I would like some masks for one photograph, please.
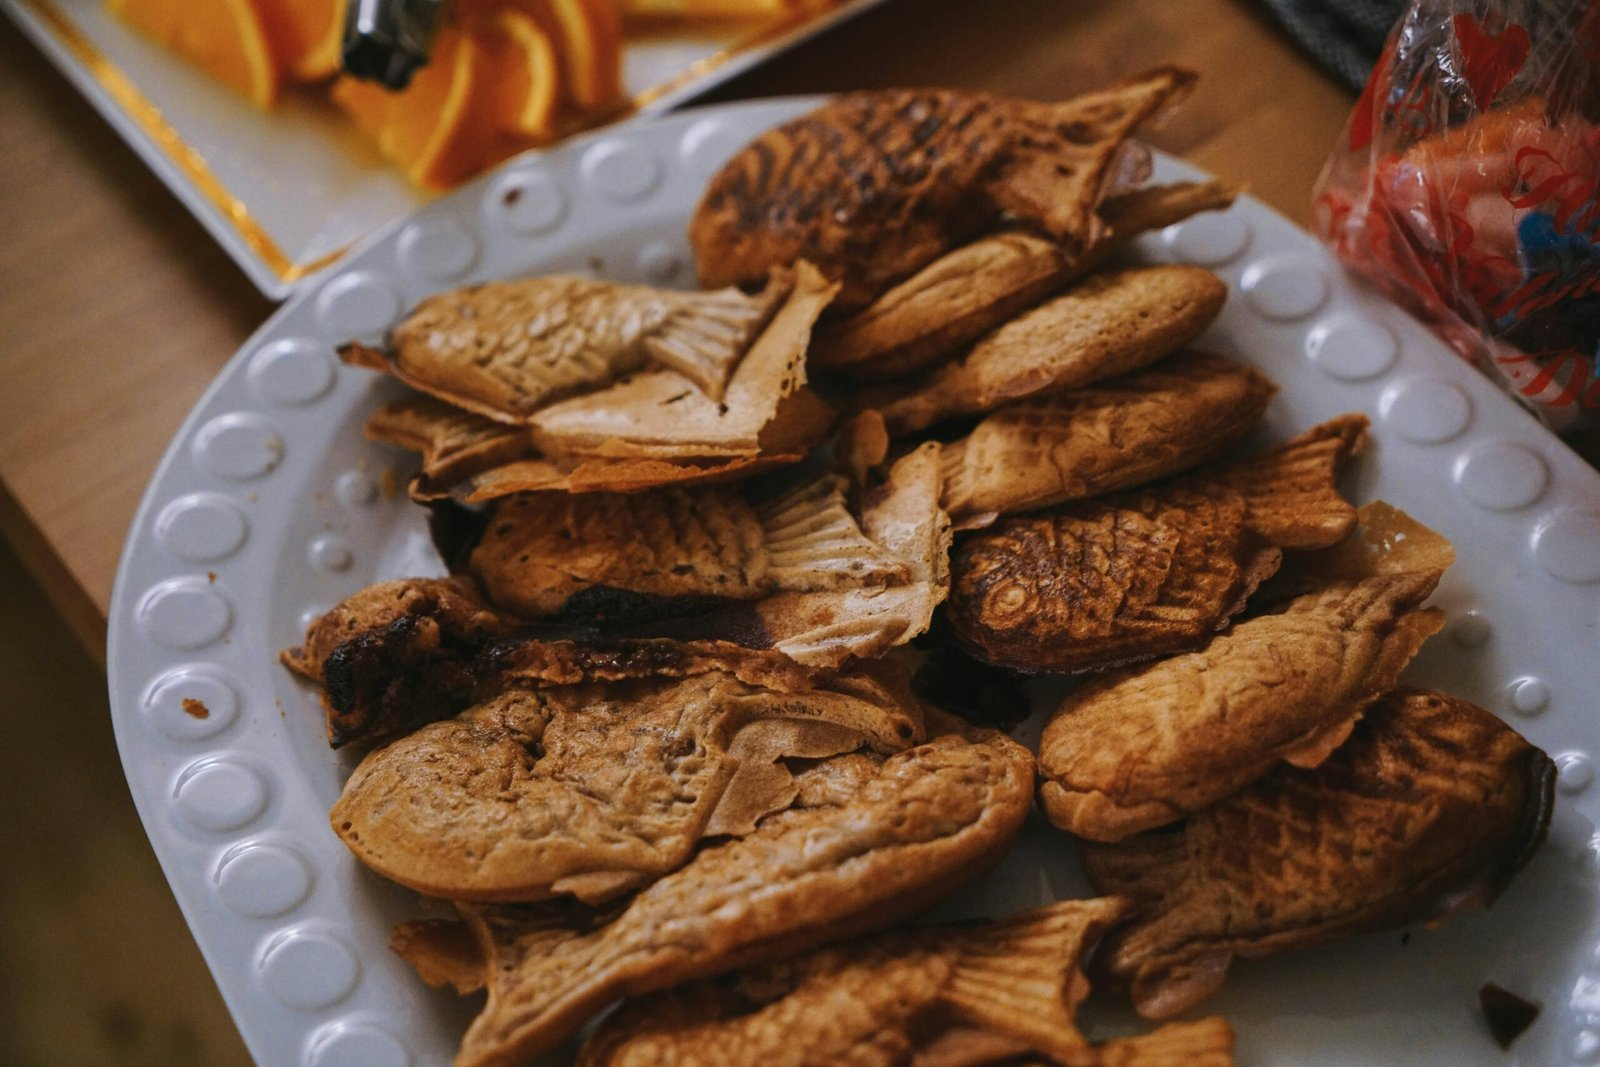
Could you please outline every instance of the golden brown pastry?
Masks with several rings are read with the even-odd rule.
[[[950,251],[888,291],[852,317],[822,329],[812,350],[811,363],[816,370],[845,374],[858,381],[877,381],[911,374],[942,361],[1088,271],[1141,232],[1170,225],[1199,212],[1227,208],[1238,191],[1233,187],[1213,181],[1151,187],[1107,198],[1098,211],[1107,231],[1094,245],[1073,257],[1056,243],[1023,230],[1011,230],[983,237]]]
[[[756,297],[732,289],[709,293],[661,290],[564,275],[481,284],[427,298],[394,329],[383,352],[352,342],[339,349],[346,361],[391,373],[409,385],[467,411],[501,422],[517,424],[553,401],[603,387],[654,362],[675,371],[718,400],[734,368],[793,286],[793,275],[779,271]]]
[[[951,596],[945,615],[957,640],[974,655],[990,663],[1025,671],[1068,673],[1103,668],[1197,647],[1241,609],[1256,587],[1278,569],[1283,547],[1319,548],[1344,538],[1356,524],[1357,512],[1338,492],[1334,477],[1363,435],[1366,420],[1356,415],[1320,426],[1261,456],[1216,467],[1137,492],[1075,503],[1045,515],[1011,518],[965,539],[953,555]],[[1018,469],[1020,462],[993,462],[996,472]],[[1111,440],[1137,438],[1137,424]],[[1027,482],[1040,476],[1023,470],[1017,480]]]
[[[1081,853],[1091,880],[1101,892],[1128,895],[1141,906],[1136,922],[1110,937],[1096,963],[1131,990],[1135,1005],[1146,1018],[1165,1018],[1188,1010],[1219,989],[1233,958],[1254,958],[1351,934],[1417,922],[1435,923],[1462,907],[1488,905],[1543,841],[1551,814],[1555,769],[1551,760],[1490,713],[1465,701],[1432,692],[1400,689],[1372,705],[1344,745],[1316,769],[1281,766],[1247,789],[1193,815],[1176,831],[1141,835],[1114,845],[1082,844]]]
[[[810,264],[797,264],[787,297],[736,366],[721,397],[713,398],[676,370],[645,370],[607,387],[543,407],[527,416],[535,443],[545,455],[706,461],[805,451],[820,441],[832,424],[835,413],[806,386],[806,358],[812,327],[836,291]]]
[[[998,859],[1010,846],[1029,811],[1032,756],[1026,749],[1000,734],[975,730],[966,736],[948,735],[886,758],[838,807],[798,808],[770,816],[746,836],[699,852],[688,864],[644,889],[616,916],[586,919],[571,908],[462,904],[462,913],[477,934],[489,1000],[466,1034],[457,1062],[462,1067],[518,1064],[554,1047],[617,996],[635,996],[792,954],[800,949],[882,928],[949,893]]]
[[[781,759],[823,759],[866,746],[887,754],[922,739],[917,709],[902,708],[888,691],[862,678],[846,688],[813,687],[781,692],[743,683],[731,674],[713,670],[680,679],[659,678],[536,689],[509,688],[452,719],[428,725],[369,754],[353,772],[329,817],[335,831],[364,865],[429,897],[514,903],[571,894],[591,905],[637,887],[685,863],[703,836],[748,833],[761,817],[791,805],[798,790]]]
[[[989,412],[1007,403],[1082,386],[1144,367],[1192,342],[1218,315],[1228,292],[1224,282],[1208,270],[1186,265],[1161,265],[1092,275],[1063,294],[986,335],[958,362],[945,365],[892,398],[876,402],[893,436],[917,432],[953,416]]]
[[[1249,431],[1259,421],[1277,388],[1253,369],[1219,356],[1186,351],[1135,373],[1058,396],[1025,401],[1002,408],[983,419],[968,435],[945,446],[945,506],[959,530],[986,525],[1000,515],[1036,510],[1150,481],[1202,463]]]
[[[1094,241],[1102,228],[1094,209],[1105,191],[1117,151],[1132,130],[1193,81],[1192,73],[1162,67],[1120,85],[1053,105],[941,90],[897,90],[851,93],[770,131],[736,154],[712,179],[690,223],[689,234],[702,285],[758,285],[771,267],[808,259],[841,284],[840,310],[860,309],[886,289],[1008,214],[1046,233],[1073,254]]]
[[[578,1054],[577,1067],[764,1067],[777,1062],[797,1067],[924,1062],[931,1052],[948,1056],[958,1042],[970,1050],[982,1042],[998,1059],[1037,1054],[1059,1063],[1088,1063],[1095,1053],[1074,1024],[1075,1009],[1090,991],[1079,964],[1106,930],[1124,916],[1125,902],[1109,899],[1060,901],[997,921],[903,929],[658,993],[628,1003],[607,1018]]]
[[[561,615],[598,618],[652,605],[657,612],[674,600],[687,609],[714,599],[751,600],[781,590],[807,591],[898,583],[909,578],[907,565],[865,536],[846,506],[848,484],[844,476],[827,474],[754,507],[730,489],[662,489],[640,494],[523,494],[500,504],[471,555],[471,569],[495,603],[523,617]]]
[[[1424,641],[1444,624],[1437,609],[1417,610],[1439,581],[1440,571],[1379,576],[1355,582],[1340,582],[1294,599],[1281,612],[1247,619],[1196,652],[1109,674],[1076,690],[1060,705],[1044,731],[1040,744],[1041,800],[1047,817],[1057,826],[1092,840],[1111,841],[1185,817],[1252,783],[1281,761],[1313,768],[1344,741],[1368,704],[1390,688]]]
[[[447,496],[451,487],[473,476],[532,456],[536,450],[525,428],[509,426],[463,410],[424,394],[415,394],[382,406],[364,425],[365,437],[420,453],[422,466],[410,485],[411,498],[423,502]]]
[[[604,493],[633,493],[655,488],[700,486],[728,483],[803,461],[804,452],[770,452],[758,455],[706,460],[635,457],[532,457],[511,462],[473,474],[464,485],[463,498],[468,503],[489,502],[519,493],[537,492]]]
[[[1236,1037],[1225,1019],[1214,1016],[1193,1021],[1168,1023],[1150,1033],[1112,1040],[1098,1047],[1095,1067],[1234,1067],[1233,1051]]]

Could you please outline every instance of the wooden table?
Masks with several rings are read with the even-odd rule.
[[[0,526],[93,655],[103,656],[106,617],[120,548],[144,486],[184,415],[241,342],[273,310],[202,229],[76,93],[6,20],[0,19],[0,373]],[[1201,72],[1200,87],[1179,112],[1146,136],[1151,142],[1236,182],[1292,218],[1305,222],[1312,185],[1354,98],[1311,64],[1242,0],[896,0],[719,89],[714,100],[898,85],[944,84],[1047,99],[1060,98],[1159,63],[1178,63]]]

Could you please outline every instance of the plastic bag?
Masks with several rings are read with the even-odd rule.
[[[1415,0],[1397,23],[1314,193],[1313,226],[1344,263],[1423,319],[1463,356],[1499,379],[1558,431],[1600,438],[1600,79],[1600,0]]]

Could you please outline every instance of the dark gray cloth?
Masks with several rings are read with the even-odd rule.
[[[1360,91],[1381,53],[1390,29],[1409,5],[1405,0],[1258,0],[1266,13],[1321,66],[1351,89]]]

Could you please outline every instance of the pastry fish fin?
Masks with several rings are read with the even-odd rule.
[[[1227,1021],[1218,1015],[1198,1020],[1166,1024],[1150,1033],[1109,1041],[1096,1050],[1098,1067],[1169,1067],[1174,1064],[1182,1064],[1186,1067],[1233,1067],[1235,1035]]]
[[[644,341],[652,359],[686,377],[714,400],[721,400],[734,369],[793,288],[793,272],[777,270],[763,291],[752,296],[732,287],[714,291],[685,293],[664,325]]]
[[[940,942],[945,951],[958,953],[941,999],[967,1023],[1026,1042],[1029,1047],[1061,1062],[1083,1061],[1089,1045],[1074,1023],[1076,1007],[1089,994],[1089,983],[1080,962],[1107,929],[1123,918],[1130,907],[1122,898],[1106,898],[1063,901],[1021,913],[999,922],[970,928],[941,931]]]
[[[465,995],[482,989],[486,981],[485,972],[487,964],[478,941],[466,923],[458,920],[424,919],[405,922],[395,927],[390,940],[390,949],[413,967],[424,982],[436,988],[449,984],[458,994]]]
[[[1368,420],[1360,414],[1348,414],[1319,425],[1264,454],[1230,465],[1220,476],[1225,483],[1242,494],[1246,502],[1246,526],[1264,542],[1283,548],[1321,548],[1340,542],[1357,524],[1357,511],[1339,492],[1334,480],[1347,459],[1360,450],[1366,441]]]
[[[778,589],[788,591],[821,591],[864,586],[901,584],[910,578],[909,566],[882,546],[868,538],[846,506],[847,479],[841,475],[825,475],[754,509],[764,531],[769,565],[768,575]]]

